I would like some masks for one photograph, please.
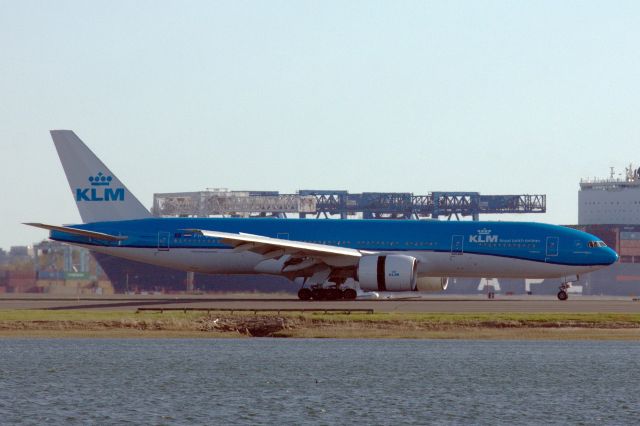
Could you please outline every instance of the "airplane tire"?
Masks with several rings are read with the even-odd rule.
[[[355,300],[357,296],[357,292],[353,289],[349,288],[344,290],[343,289],[342,295],[343,299],[348,300]]]
[[[307,288],[303,288],[298,291],[298,297],[300,300],[307,301],[311,299],[312,295],[311,290],[310,290]]]
[[[559,300],[564,301],[568,299],[568,295],[566,291],[562,290],[558,292],[557,297]]]
[[[311,298],[314,300],[325,300],[325,295],[323,289],[313,289],[315,290],[311,290]]]
[[[327,299],[330,300],[337,300],[342,299],[342,291],[338,289],[331,289],[327,290]]]

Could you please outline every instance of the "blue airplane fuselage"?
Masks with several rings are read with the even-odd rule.
[[[252,273],[261,256],[237,256],[237,262],[230,255],[231,247],[222,243],[216,238],[206,237],[188,230],[200,229],[234,233],[252,234],[281,239],[307,242],[388,254],[408,254],[417,257],[421,263],[419,270],[421,275],[439,276],[541,277],[573,275],[591,271],[615,262],[619,256],[605,245],[596,246],[597,237],[571,228],[547,224],[520,222],[480,222],[415,220],[347,220],[211,218],[150,218],[143,219],[71,225],[75,228],[128,237],[120,241],[107,241],[55,231],[51,232],[51,239],[87,246],[94,250],[175,268],[210,273]],[[194,258],[182,262],[184,252],[190,252]],[[216,254],[225,256],[216,260]],[[176,254],[172,260],[171,252]]]

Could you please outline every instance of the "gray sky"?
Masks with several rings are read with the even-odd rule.
[[[640,1],[480,1],[404,2],[150,1],[0,1],[0,197],[0,247],[32,243],[47,236],[46,232],[19,225],[26,220],[57,224],[81,221],[47,130],[54,128],[72,128],[148,207],[154,192],[187,191],[215,187],[289,192],[304,188],[425,193],[438,190],[477,191],[487,194],[548,193],[548,214],[515,218],[556,223],[576,223],[578,182],[581,177],[607,175],[609,166],[623,167],[630,161],[640,162],[637,149],[640,138]],[[502,215],[485,219],[514,219]]]

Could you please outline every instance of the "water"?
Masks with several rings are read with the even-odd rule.
[[[0,340],[0,422],[31,424],[301,424],[599,424],[637,424],[640,420],[640,344],[632,342],[449,341],[255,339],[251,340],[189,340],[66,339],[60,340]]]

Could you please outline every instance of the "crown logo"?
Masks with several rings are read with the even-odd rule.
[[[492,231],[490,229],[484,228],[479,230],[478,229],[478,234],[482,235],[486,235],[491,234]]]
[[[106,176],[101,172],[100,172],[95,176],[90,176],[88,179],[90,182],[92,186],[108,186],[112,180],[112,176]]]

